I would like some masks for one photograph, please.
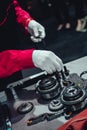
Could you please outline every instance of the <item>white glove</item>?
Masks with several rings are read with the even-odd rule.
[[[44,40],[45,36],[45,28],[40,24],[34,20],[31,20],[28,25],[27,31],[28,29],[28,31],[31,35],[31,39],[32,41],[38,43],[36,42],[41,42],[43,38]]]
[[[63,64],[61,59],[52,52],[51,51],[39,50],[34,50],[32,55],[32,59],[35,66],[36,67],[46,71],[47,73],[51,74],[56,71],[61,71],[63,68]]]

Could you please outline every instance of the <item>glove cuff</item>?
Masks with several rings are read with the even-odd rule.
[[[30,23],[30,21],[34,19],[31,18],[28,18],[25,23],[25,27],[27,28],[29,23]]]

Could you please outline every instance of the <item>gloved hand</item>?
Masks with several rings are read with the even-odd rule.
[[[28,29],[28,31],[31,35],[31,39],[32,41],[38,43],[36,42],[41,42],[43,38],[44,40],[45,36],[45,28],[40,24],[34,20],[31,20],[28,25],[27,31]]]
[[[36,67],[46,71],[47,73],[51,74],[56,71],[61,71],[63,68],[63,64],[61,59],[52,52],[51,51],[39,50],[34,50],[32,55],[32,59],[35,66]]]

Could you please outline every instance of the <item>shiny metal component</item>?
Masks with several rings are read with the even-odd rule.
[[[45,79],[44,79],[38,82],[36,86],[36,90],[39,94],[40,92],[41,97],[44,99],[52,99],[57,96],[58,96],[60,92],[60,88],[58,83],[56,79],[52,77],[50,77]]]
[[[29,112],[33,109],[34,106],[32,102],[25,102],[27,103],[22,103],[19,107],[18,105],[17,112],[20,114],[25,114]]]
[[[61,93],[61,98],[60,96],[61,101],[64,105],[64,106],[69,108],[69,106],[72,111],[76,111],[82,109],[86,106],[87,102],[86,97],[87,97],[86,92],[85,90],[76,86],[71,86],[69,87],[68,87],[64,89],[63,90]]]
[[[59,97],[58,99],[55,99],[51,101],[48,105],[49,110],[52,111],[58,111],[64,108],[64,106],[61,102]]]

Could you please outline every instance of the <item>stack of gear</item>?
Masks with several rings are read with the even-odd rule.
[[[28,125],[36,124],[37,123],[45,120],[49,121],[50,120],[58,117],[63,115],[66,119],[69,119],[77,114],[87,107],[87,79],[83,79],[83,74],[84,74],[87,72],[81,73],[80,77],[79,75],[76,74],[78,73],[69,74],[69,72],[66,67],[64,67],[64,71],[58,72],[53,73],[55,74],[48,75],[47,73],[43,72],[40,73],[33,76],[30,76],[23,79],[19,80],[16,82],[12,83],[7,86],[7,88],[14,89],[15,87],[20,88],[20,87],[22,88],[27,87],[31,84],[37,83],[35,91],[39,94],[40,94],[40,96],[43,100],[47,100],[48,103],[49,101],[48,108],[51,112],[51,114],[44,113],[41,115],[37,116],[34,118],[30,118],[27,123],[28,123]],[[32,103],[26,104],[25,103],[20,106],[19,105],[18,109],[17,109],[19,113],[25,113],[31,111],[33,107],[33,105]],[[14,96],[15,98],[15,95]]]
[[[52,77],[47,77],[49,78],[46,78],[38,82],[36,89],[36,91],[40,93],[40,94],[43,99],[48,99],[46,100],[51,99],[52,99],[59,95],[60,93],[60,87],[56,79]]]
[[[63,111],[63,114],[66,119],[69,119],[80,112],[87,107],[87,84],[86,80],[84,80],[79,76],[77,74],[73,73],[74,74],[70,74],[68,78],[66,76],[66,79],[62,81],[63,85],[63,87],[58,97],[53,99],[48,105],[49,110],[53,112],[57,112],[61,111],[59,112]]]

